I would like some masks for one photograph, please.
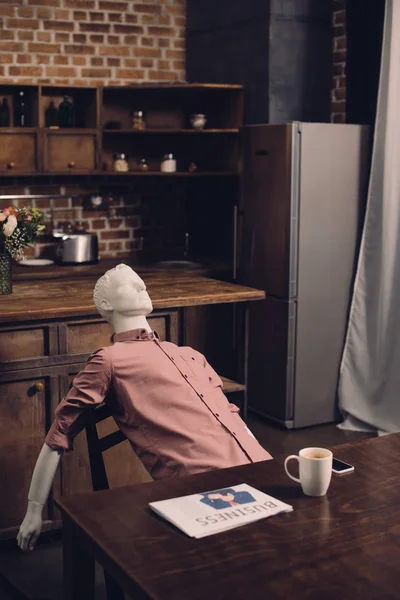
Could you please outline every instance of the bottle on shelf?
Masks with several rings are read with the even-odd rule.
[[[8,101],[8,99],[4,97],[0,106],[0,127],[9,127],[10,125],[10,111]]]
[[[62,101],[59,106],[59,126],[63,128],[71,128],[75,127],[75,109],[73,103],[70,101],[68,96],[66,95]]]
[[[45,112],[45,126],[49,128],[55,128],[59,126],[59,112],[57,108],[55,106],[54,101],[51,101],[48,107]]]
[[[14,123],[15,127],[24,127],[28,126],[27,117],[27,105],[25,96],[25,92],[21,90],[18,95],[15,105],[14,112]]]

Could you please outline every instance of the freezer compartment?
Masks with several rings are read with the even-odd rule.
[[[259,414],[274,420],[289,428],[292,428],[293,414],[294,357],[297,306],[295,301],[288,301],[267,297],[265,301],[255,303],[250,307],[249,324],[250,339],[249,350],[249,367],[248,390],[249,407]]]

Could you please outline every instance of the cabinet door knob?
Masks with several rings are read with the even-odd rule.
[[[15,162],[9,162],[7,165],[8,168],[11,169],[15,167]]]
[[[44,386],[43,383],[39,382],[35,382],[34,386],[33,386],[36,392],[42,392],[44,390]]]
[[[68,167],[70,168],[73,168],[75,165],[75,161],[71,161],[68,163]]]

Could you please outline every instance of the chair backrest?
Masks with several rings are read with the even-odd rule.
[[[91,473],[92,485],[94,491],[109,489],[109,485],[103,457],[103,452],[112,447],[126,440],[126,436],[119,430],[113,432],[99,439],[97,428],[97,424],[112,416],[107,403],[103,403],[92,410],[87,411],[85,427]]]

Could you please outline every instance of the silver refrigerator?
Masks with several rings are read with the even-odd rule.
[[[354,274],[367,193],[370,144],[368,127],[359,125],[306,123],[295,122],[281,125],[251,125],[243,128],[242,190],[239,210],[238,283],[266,290],[267,300],[253,303],[250,309],[250,330],[248,388],[249,408],[289,428],[297,428],[336,421],[337,417],[337,389],[339,368],[344,342]]]

